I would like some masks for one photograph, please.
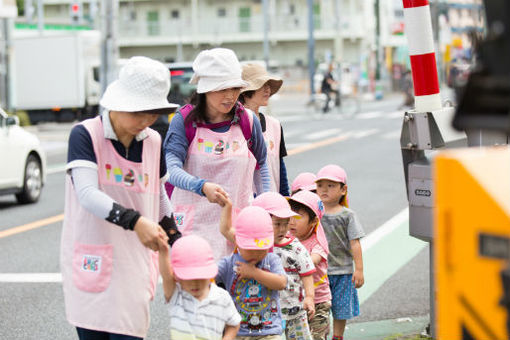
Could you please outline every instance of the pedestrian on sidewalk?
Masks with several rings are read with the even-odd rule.
[[[261,178],[256,181],[261,187],[256,189],[260,192],[270,191],[270,176],[266,161],[266,148],[259,121],[238,102],[240,90],[248,85],[241,77],[241,67],[233,50],[222,48],[201,51],[193,63],[194,74],[191,82],[197,84],[196,92],[191,100],[191,104],[180,108],[172,120],[164,144],[170,184],[176,188],[171,195],[171,201],[174,207],[178,227],[184,235],[195,234],[202,236],[210,242],[216,261],[231,253],[233,248],[221,235],[217,227],[221,211],[217,195],[229,195],[236,209],[241,209],[249,205],[253,197],[254,175]]]
[[[316,179],[316,175],[312,173],[308,172],[304,172],[299,174],[298,174],[292,183],[291,188],[291,194],[293,195],[300,191],[305,190],[307,190],[315,193],[316,191],[316,185],[315,181]]]
[[[181,238],[175,242],[171,250],[171,256],[169,256],[169,246],[164,242],[160,242],[159,259],[159,266],[163,281],[163,289],[170,316],[170,340],[188,339],[234,340],[240,327],[241,318],[228,292],[220,288],[212,281],[219,271],[214,259],[212,249],[207,241],[201,237],[194,235],[190,235]]]
[[[331,306],[331,294],[327,272],[328,265],[327,260],[329,251],[326,237],[320,221],[324,211],[323,205],[320,199],[316,194],[306,190],[302,190],[292,196],[289,201],[292,210],[298,214],[298,218],[291,218],[289,225],[290,233],[299,239],[311,255],[316,271],[313,276],[315,291],[314,295],[315,311],[315,315],[309,321],[312,334],[314,340],[326,340],[329,330],[330,325],[329,318]]]
[[[287,277],[279,257],[268,250],[273,249],[274,235],[271,217],[264,209],[256,206],[250,206],[241,210],[237,217],[234,228],[232,228],[231,216],[231,204],[224,204],[223,210],[220,222],[220,229],[227,239],[235,241],[236,252],[220,260],[218,274],[215,279],[219,284],[223,284],[229,292],[242,318],[237,340],[281,340],[282,328],[282,318],[279,293],[287,287]],[[223,201],[229,201],[225,195]]]
[[[274,192],[267,192],[256,197],[252,205],[260,207],[267,211],[271,215],[274,235],[274,246],[273,251],[281,260],[284,269],[287,275],[287,287],[280,292],[280,304],[282,311],[282,316],[285,323],[284,331],[286,339],[301,340],[311,340],[312,336],[308,322],[308,318],[312,318],[315,312],[313,274],[316,270],[308,251],[294,236],[288,234],[289,219],[298,215],[290,209],[288,201],[281,194]],[[224,202],[226,206],[223,211],[225,215],[222,221],[226,222],[219,227],[222,232],[231,242],[235,242],[233,229],[228,229],[231,212],[231,202],[227,198]]]
[[[131,340],[145,338],[149,327],[149,303],[154,296],[158,276],[156,252],[161,239],[167,241],[169,234],[177,235],[171,208],[163,186],[167,177],[166,165],[161,154],[161,139],[158,133],[148,127],[162,114],[167,114],[178,106],[167,102],[167,95],[170,88],[168,69],[160,62],[144,57],[132,57],[120,71],[119,78],[108,86],[100,102],[105,109],[102,116],[86,120],[76,125],[70,133],[66,179],[66,194],[60,258],[67,320],[76,327],[80,340],[101,339]]]
[[[333,330],[333,340],[342,340],[347,320],[359,315],[359,304],[357,291],[364,283],[362,252],[360,240],[365,234],[354,211],[348,208],[347,185],[347,176],[345,170],[336,165],[327,165],[317,172],[317,192],[324,204],[325,212],[321,220],[328,242],[329,251],[328,260],[328,274],[332,298]]]
[[[255,113],[260,122],[267,150],[267,162],[271,176],[271,191],[275,191],[284,196],[289,196],[289,187],[285,163],[283,158],[287,155],[284,138],[283,129],[279,121],[273,117],[259,112],[259,108],[268,105],[269,98],[277,92],[281,87],[283,82],[280,78],[268,74],[265,68],[262,65],[251,63],[243,65],[242,77],[249,85],[241,90],[240,102],[248,109]]]

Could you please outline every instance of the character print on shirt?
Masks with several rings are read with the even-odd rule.
[[[271,300],[272,291],[266,288],[267,296],[262,294],[263,288],[261,284],[255,280],[251,279],[239,279],[239,275],[237,274],[232,283],[231,292],[233,296],[235,296],[234,302],[242,318],[241,322],[242,326],[248,328],[250,332],[253,331],[259,331],[265,326],[272,325],[272,317],[279,312],[278,311],[276,300]]]

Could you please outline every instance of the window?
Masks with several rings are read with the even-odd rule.
[[[147,13],[147,29],[148,35],[159,35],[160,33],[159,18],[159,12],[157,11],[150,11],[148,12]]]
[[[225,17],[226,15],[226,9],[224,8],[218,8],[217,12],[217,16],[220,17]]]
[[[289,7],[289,14],[295,14],[295,6],[294,4],[290,4]]]
[[[242,7],[240,8],[239,9],[239,28],[240,32],[250,32],[251,28],[250,22],[251,24],[250,16],[251,18],[251,12],[249,7]]]
[[[171,18],[174,19],[179,19],[180,14],[179,10],[172,10],[171,13]]]

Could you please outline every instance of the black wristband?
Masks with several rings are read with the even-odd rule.
[[[174,242],[182,236],[181,232],[178,229],[173,215],[172,213],[171,217],[165,216],[163,218],[159,223],[167,235],[169,239],[168,238],[168,243],[171,247],[172,246]]]
[[[127,230],[133,230],[135,225],[140,217],[141,216],[139,212],[135,210],[131,209],[127,209],[119,204],[114,202],[112,209],[109,214],[106,220],[123,228]]]

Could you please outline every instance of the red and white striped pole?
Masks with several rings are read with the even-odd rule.
[[[429,0],[403,0],[405,29],[408,42],[414,87],[415,101],[415,108],[417,112],[427,112],[442,109],[434,45]]]

